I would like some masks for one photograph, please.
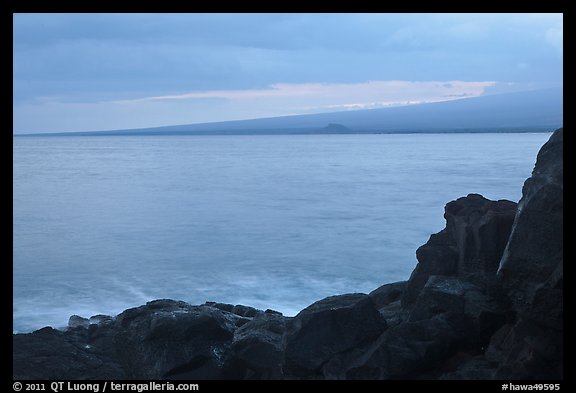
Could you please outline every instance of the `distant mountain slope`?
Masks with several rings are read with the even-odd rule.
[[[327,133],[331,126],[338,125],[337,133],[347,130],[351,133],[398,132],[460,132],[470,130],[514,130],[521,131],[546,128],[553,129],[563,125],[563,93],[561,88],[492,95],[443,102],[397,107],[291,116],[172,126],[142,129],[73,133],[66,133],[66,135],[78,134],[87,135],[172,135],[195,134],[304,134]]]

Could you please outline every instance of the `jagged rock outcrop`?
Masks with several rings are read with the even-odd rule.
[[[484,370],[482,375],[499,379],[561,379],[563,375],[563,128],[555,131],[548,141],[539,151],[536,164],[531,177],[526,180],[509,239],[499,264],[497,281],[508,300],[507,323],[492,335],[490,343],[484,354],[461,366],[447,377],[458,379],[475,378],[480,370]]]
[[[128,377],[120,365],[108,352],[113,352],[109,341],[104,340],[102,349],[92,347],[85,338],[89,330],[85,329],[79,334],[69,331],[64,332],[46,327],[29,334],[17,334],[13,336],[13,379],[18,380],[45,380],[50,379],[54,380],[99,379],[124,379]]]
[[[329,297],[312,304],[294,317],[286,317],[272,310],[261,311],[247,306],[210,302],[197,306],[171,300],[158,300],[127,310],[115,317],[99,315],[88,319],[72,315],[66,331],[44,328],[29,334],[16,334],[13,338],[14,379],[393,379],[561,379],[563,375],[562,351],[563,343],[563,204],[562,129],[556,131],[540,151],[532,176],[525,183],[519,204],[509,201],[491,201],[475,193],[448,203],[445,209],[446,228],[434,235],[416,251],[418,263],[409,280],[380,286],[369,294],[349,294]]]
[[[544,326],[556,328],[561,327],[562,320],[563,234],[563,129],[557,130],[539,152],[536,165],[530,178],[526,180],[523,189],[523,195],[519,203],[519,209],[509,241],[499,267],[498,274],[512,301],[514,310],[518,312],[522,318],[536,322]]]
[[[416,253],[419,262],[411,276],[406,290],[403,295],[402,304],[407,307],[414,302],[429,279],[432,275],[467,277],[475,274],[482,276],[493,276],[496,271],[508,238],[516,212],[516,203],[507,200],[491,201],[477,194],[470,194],[466,197],[460,198],[447,204],[445,210],[446,228],[440,232],[431,236],[429,241],[418,249]]]
[[[290,375],[301,377],[323,377],[321,367],[336,355],[340,355],[376,338],[386,329],[386,322],[377,311],[371,298],[364,294],[350,294],[328,297],[309,306],[288,322],[285,356],[286,360],[286,372]]]
[[[488,346],[491,335],[507,321],[507,301],[496,279],[496,270],[514,219],[516,204],[509,201],[490,201],[477,194],[472,194],[447,204],[445,210],[446,228],[437,234],[431,236],[429,241],[417,250],[418,264],[407,283],[394,284],[404,287],[400,303],[395,305],[393,313],[387,312],[387,307],[394,307],[394,301],[380,309],[387,317],[392,319],[394,326],[387,330],[355,359],[349,359],[348,367],[339,378],[346,379],[388,379],[437,378],[458,363],[455,358],[470,359],[482,352]],[[384,294],[392,290],[382,287],[377,291]],[[380,294],[378,298],[387,298]]]
[[[223,377],[227,379],[281,379],[283,375],[285,342],[284,335],[286,328],[286,318],[277,313],[259,313],[250,321],[236,329],[229,353],[224,365]]]
[[[500,355],[502,361],[496,377],[529,378],[541,379],[556,378],[563,375],[563,194],[563,129],[558,129],[540,150],[532,175],[524,184],[523,193],[510,238],[499,267],[498,274],[512,304],[512,309],[516,314],[514,325],[503,333],[500,340],[495,340],[494,345],[503,348]]]
[[[118,359],[129,377],[137,379],[157,379],[161,378],[178,379],[194,379],[200,377],[219,377],[225,354],[233,339],[236,321],[240,318],[236,315],[210,307],[195,307],[183,302],[176,302],[168,300],[159,300],[148,303],[144,306],[127,310],[116,317],[114,343]]]

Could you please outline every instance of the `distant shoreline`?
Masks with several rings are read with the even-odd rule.
[[[270,136],[277,135],[366,135],[389,134],[472,134],[487,133],[491,134],[500,133],[551,133],[559,126],[552,126],[548,127],[512,127],[490,128],[466,129],[432,129],[426,130],[406,129],[384,130],[380,131],[376,130],[367,130],[340,132],[319,132],[318,130],[298,129],[260,130],[255,131],[249,130],[230,130],[208,131],[162,131],[128,130],[106,131],[93,131],[42,133],[13,134],[13,137],[46,137],[69,136],[224,136],[247,135],[266,135]]]

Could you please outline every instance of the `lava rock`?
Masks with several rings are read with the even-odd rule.
[[[89,343],[77,341],[75,336],[70,336],[64,332],[47,327],[28,334],[17,334],[13,336],[13,379],[18,380],[66,380],[123,379],[127,377],[119,363],[110,357],[104,356],[92,351]]]
[[[414,303],[431,275],[451,276],[456,274],[457,270],[458,251],[452,238],[445,228],[438,233],[431,235],[427,243],[417,249],[416,254],[418,262],[409,279],[402,297],[402,306],[407,307]]]
[[[386,322],[377,311],[371,298],[364,294],[349,294],[329,297],[315,303],[303,310],[288,322],[286,337],[286,370],[287,374],[299,377],[321,374],[320,367],[333,356],[337,354],[357,347],[364,342],[374,339],[386,329]]]
[[[500,263],[498,275],[510,299],[513,311],[517,316],[517,321],[507,334],[506,346],[499,343],[502,351],[501,356],[504,360],[496,375],[497,378],[530,379],[561,379],[563,375],[563,175],[563,129],[557,129],[539,152],[536,164],[531,176],[524,184],[522,195],[510,238]],[[490,348],[491,352],[497,352],[499,348]]]
[[[406,287],[407,281],[402,281],[383,285],[369,293],[368,296],[372,298],[374,304],[377,309],[387,306],[391,303],[400,300],[404,291]]]
[[[434,275],[445,276],[456,276],[464,279],[469,275],[476,275],[480,274],[490,276],[495,274],[509,236],[516,211],[516,203],[507,200],[491,201],[478,194],[469,194],[468,196],[449,202],[445,208],[446,228],[436,234],[432,235],[427,243],[419,248],[416,253],[418,263],[408,282],[402,298],[402,306],[409,307],[414,303],[430,277]]]
[[[208,379],[219,378],[225,354],[233,338],[237,316],[210,307],[192,306],[186,303],[169,300],[161,300],[148,303],[144,306],[127,310],[117,316],[116,323],[118,331],[114,339],[118,356],[129,377],[135,379],[158,379],[162,378],[179,379]]]
[[[76,315],[72,315],[69,319],[68,326],[68,328],[72,328],[71,329],[80,327],[81,328],[87,328],[91,324],[90,323],[89,319]]]
[[[99,315],[95,315],[90,317],[89,320],[89,324],[92,325],[96,325],[107,324],[113,322],[114,318],[108,315],[104,315],[100,314]]]
[[[465,341],[470,327],[469,321],[447,313],[435,316],[430,319],[402,323],[385,331],[360,357],[351,362],[345,376],[346,379],[390,379],[415,378],[425,372],[432,370],[452,355],[457,349],[461,342]]]
[[[469,334],[469,339],[467,343],[467,348],[461,348],[467,350],[471,347],[486,347],[491,337],[506,321],[507,308],[485,288],[479,287],[471,282],[454,277],[431,276],[410,312],[410,321],[426,320],[443,313],[460,314],[464,317],[469,319],[473,327]]]
[[[484,273],[495,274],[498,268],[500,260],[509,238],[517,207],[517,203],[507,200],[491,201],[478,194],[470,194],[466,197],[460,198],[447,204],[445,208],[446,229],[456,245],[458,252],[457,270],[460,277],[464,277],[468,273]]]
[[[246,323],[236,330],[224,368],[224,374],[226,379],[281,379],[283,375],[284,355],[284,333],[286,329],[286,318],[276,313],[266,313],[257,315],[253,320]]]
[[[549,327],[560,329],[562,324],[562,308],[556,308],[553,316],[549,311],[543,314],[539,304],[548,301],[561,303],[563,280],[562,262],[563,258],[563,129],[558,129],[540,150],[532,175],[524,184],[522,197],[519,203],[519,211],[514,224],[508,245],[502,258],[498,274],[509,294],[515,310],[524,317]]]

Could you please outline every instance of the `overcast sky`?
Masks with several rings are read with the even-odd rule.
[[[347,110],[439,101],[503,92],[558,86],[562,84],[563,14],[15,14],[13,57],[14,133],[124,129]]]

